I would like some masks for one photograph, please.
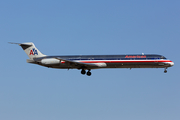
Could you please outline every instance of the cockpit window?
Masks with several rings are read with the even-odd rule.
[[[163,56],[161,56],[160,59],[167,59]]]

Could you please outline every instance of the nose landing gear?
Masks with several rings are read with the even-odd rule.
[[[167,68],[165,68],[164,73],[167,73]]]

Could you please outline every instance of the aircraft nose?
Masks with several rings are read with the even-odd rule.
[[[170,65],[173,66],[174,66],[174,62],[170,62]]]

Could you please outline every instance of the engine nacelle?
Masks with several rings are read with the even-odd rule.
[[[42,59],[41,62],[42,64],[46,65],[59,64],[60,64],[60,60],[53,58],[48,58],[46,59]]]

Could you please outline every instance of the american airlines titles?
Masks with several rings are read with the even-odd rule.
[[[146,58],[146,56],[142,55],[144,56],[135,55],[137,56],[129,56],[127,54],[125,58]]]

